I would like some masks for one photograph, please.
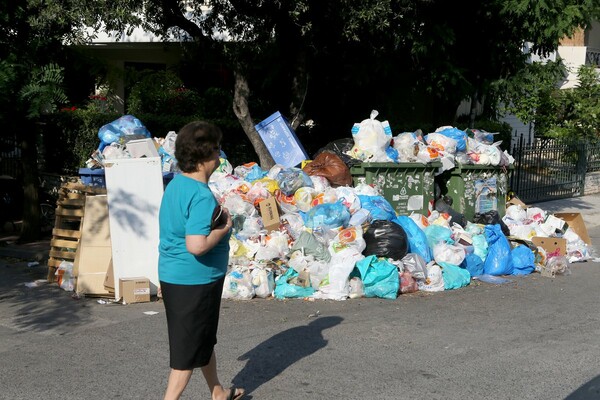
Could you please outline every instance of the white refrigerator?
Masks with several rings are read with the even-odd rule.
[[[149,279],[151,294],[156,294],[159,286],[158,275],[158,256],[159,230],[158,215],[163,192],[163,182],[160,156],[148,158],[119,159],[105,160],[105,173],[107,192],[109,218],[116,301],[121,298],[119,283],[119,278],[145,277]]]

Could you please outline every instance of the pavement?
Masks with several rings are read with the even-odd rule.
[[[474,281],[466,288],[436,293],[419,292],[400,296],[396,300],[358,299],[344,301],[255,299],[248,301],[223,300],[216,353],[222,384],[244,386],[249,394],[245,399],[278,400],[320,400],[326,398],[364,399],[499,400],[600,400],[600,318],[598,288],[600,281],[600,262],[570,263],[569,274],[546,278],[537,273],[522,277],[509,277],[508,283],[496,284]],[[164,308],[160,301],[124,305],[89,297],[77,299],[54,284],[44,284],[47,267],[31,263],[48,255],[48,239],[29,244],[17,244],[14,232],[4,232],[0,254],[0,399],[140,399],[161,398],[167,381],[169,353]],[[600,194],[531,205],[553,212],[582,212],[593,246],[600,246]],[[200,373],[194,374],[182,399],[211,398]]]

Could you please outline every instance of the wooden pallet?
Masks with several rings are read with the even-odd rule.
[[[74,262],[81,235],[82,222],[84,215],[85,198],[86,194],[90,195],[102,194],[106,194],[106,189],[88,186],[73,182],[67,182],[60,187],[59,192],[59,196],[55,213],[55,225],[52,231],[53,236],[50,245],[47,280],[50,282],[56,281],[55,272],[63,261]]]

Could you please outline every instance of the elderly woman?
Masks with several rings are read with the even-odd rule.
[[[159,277],[166,313],[169,341],[171,370],[164,399],[178,399],[184,390],[195,368],[200,368],[208,385],[213,400],[228,399],[241,399],[244,395],[244,389],[224,389],[218,378],[214,347],[217,342],[217,332],[223,284],[228,262],[229,240],[232,223],[230,214],[225,208],[217,222],[213,223],[214,210],[219,206],[208,185],[209,178],[219,165],[220,145],[222,134],[219,128],[207,122],[195,121],[184,126],[178,133],[175,146],[175,157],[182,172],[174,177],[165,190],[160,209]]]

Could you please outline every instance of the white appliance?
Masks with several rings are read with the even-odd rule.
[[[151,294],[156,294],[159,286],[158,275],[158,260],[159,226],[158,217],[163,191],[163,184],[161,162],[160,156],[147,158],[117,159],[105,160],[105,173],[107,192],[113,267],[114,271],[115,295],[116,301],[121,298],[119,283],[119,278],[145,277],[150,280]]]

